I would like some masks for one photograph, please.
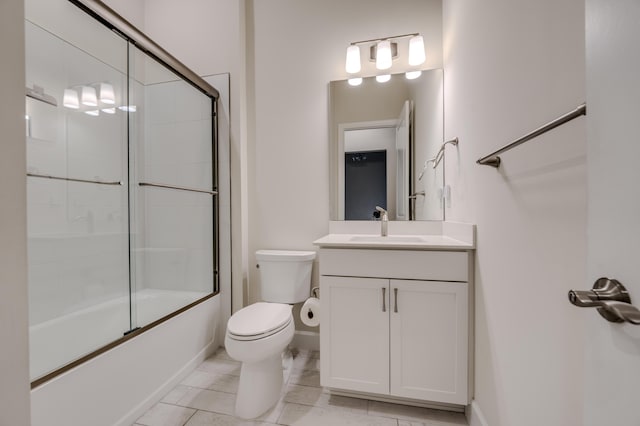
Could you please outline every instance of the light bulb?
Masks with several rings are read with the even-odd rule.
[[[79,107],[79,100],[77,91],[73,89],[66,89],[64,90],[63,101],[63,106],[72,109],[78,109]]]
[[[356,77],[358,78],[352,78],[348,79],[348,84],[352,86],[358,86],[362,83],[363,79],[360,77]]]
[[[108,83],[100,83],[99,87],[100,95],[100,102],[111,105],[115,104],[115,96],[114,89],[112,85]]]
[[[407,71],[405,75],[408,80],[412,80],[417,78],[421,76],[422,72],[423,71],[417,70],[419,71]]]
[[[392,65],[392,60],[391,43],[387,40],[382,40],[377,44],[376,61],[376,69],[389,69]]]
[[[347,48],[346,63],[345,69],[347,73],[356,73],[361,70],[360,55],[360,51],[359,47],[355,45],[352,45]]]
[[[380,83],[384,83],[389,81],[391,79],[391,75],[390,74],[386,74],[384,75],[380,75],[376,76],[376,81]]]
[[[90,106],[97,106],[97,100],[96,91],[94,87],[88,86],[83,86],[81,90],[81,101],[83,105]]]
[[[419,65],[425,62],[425,54],[424,41],[422,35],[412,37],[409,41],[409,59],[408,61],[409,65],[414,66]]]

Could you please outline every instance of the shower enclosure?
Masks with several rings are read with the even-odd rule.
[[[216,90],[184,68],[175,66],[172,58],[129,26],[127,32],[115,27],[100,12],[103,5],[97,1],[31,0],[26,2],[26,105],[25,124],[27,160],[28,244],[31,379],[32,387],[145,331],[192,306],[218,293]]]

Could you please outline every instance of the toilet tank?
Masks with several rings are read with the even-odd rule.
[[[262,301],[281,303],[297,303],[305,301],[309,297],[310,289],[312,265],[316,255],[314,251],[257,250],[256,258],[259,269]]]

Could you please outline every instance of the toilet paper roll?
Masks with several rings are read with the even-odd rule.
[[[310,327],[317,327],[320,323],[320,299],[313,297],[309,297],[304,303],[301,309],[300,314],[301,321],[306,325]]]

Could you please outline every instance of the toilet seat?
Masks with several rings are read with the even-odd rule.
[[[259,340],[277,333],[286,328],[292,322],[291,305],[276,303],[257,302],[242,309],[232,315],[227,324],[227,333],[228,337],[234,340],[244,341]]]

